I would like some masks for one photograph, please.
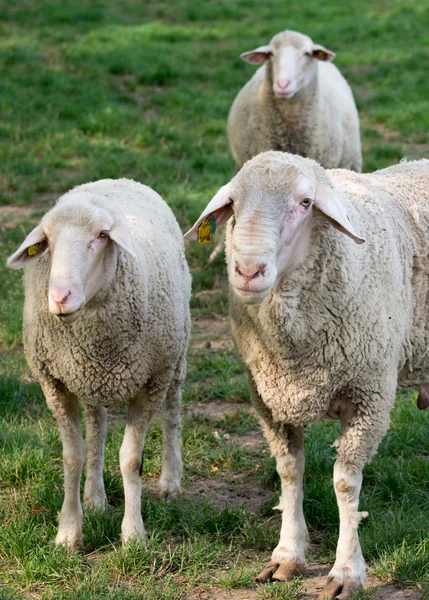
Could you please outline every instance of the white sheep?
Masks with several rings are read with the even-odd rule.
[[[283,489],[279,506],[283,513],[280,541],[267,568],[259,575],[259,580],[288,579],[305,571],[308,534],[302,509],[303,445],[305,424],[331,417],[341,420],[341,433],[336,441],[337,457],[334,469],[334,483],[340,515],[340,532],[335,563],[320,599],[349,598],[364,585],[366,569],[356,530],[363,515],[358,509],[363,467],[372,459],[387,429],[397,386],[421,385],[420,404],[423,409],[429,386],[429,293],[429,160],[410,162],[365,175],[345,170],[326,171],[314,161],[282,152],[264,152],[245,164],[241,171],[217,193],[186,237],[195,240],[202,222],[214,219],[219,226],[229,218],[226,241],[232,335],[248,373],[252,399],[276,462]]]
[[[128,412],[120,459],[125,495],[125,512],[122,524],[122,538],[125,542],[131,537],[143,538],[145,534],[141,513],[142,453],[146,431],[152,417],[161,409],[163,425],[163,453],[160,489],[163,494],[179,492],[182,473],[180,407],[181,403],[181,384],[185,376],[185,361],[190,325],[189,306],[191,282],[180,229],[170,209],[158,194],[148,187],[127,179],[112,180],[106,179],[77,187],[61,197],[8,261],[11,268],[25,267],[24,346],[28,364],[40,383],[48,405],[57,420],[63,445],[65,493],[56,542],[77,549],[82,543],[82,512],[80,500],[80,479],[85,457],[85,448],[80,425],[78,399],[84,405],[86,429],[86,479],[84,491],[85,506],[104,507],[106,499],[103,480],[103,462],[107,423],[107,407],[128,403]]]
[[[307,35],[287,30],[274,36],[269,45],[260,47],[240,55],[245,61],[255,64],[265,63],[239,92],[231,108],[228,119],[228,137],[231,151],[238,170],[248,160],[260,152],[271,150],[279,150],[294,153],[317,160],[325,168],[345,168],[361,172],[362,162],[358,114],[350,87],[338,69],[331,62],[335,56],[333,52],[315,43]]]

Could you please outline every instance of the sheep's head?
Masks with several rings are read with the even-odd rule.
[[[277,286],[281,279],[300,265],[307,255],[315,225],[322,219],[360,244],[364,241],[354,230],[342,203],[340,194],[332,185],[325,171],[315,161],[290,154],[270,151],[260,154],[246,163],[229,184],[222,187],[185,237],[192,240],[198,239],[198,232],[202,223],[214,219],[219,226],[232,216],[227,237],[229,282],[234,292],[245,302],[260,302]]]
[[[260,47],[242,54],[241,57],[247,62],[254,64],[261,64],[268,61],[268,67],[272,80],[273,91],[277,98],[290,99],[298,92],[309,84],[316,71],[318,61],[332,61],[336,54],[315,43],[307,36],[297,32],[286,30],[273,37],[269,45]]]
[[[8,260],[8,266],[16,269],[24,267],[31,262],[49,254],[50,270],[47,302],[49,311],[58,317],[65,323],[71,323],[78,317],[84,304],[93,298],[106,283],[106,279],[115,267],[115,258],[118,245],[134,257],[127,221],[122,212],[108,203],[104,198],[87,192],[72,191],[61,198],[55,207],[46,214],[38,226],[33,229],[19,248]]]

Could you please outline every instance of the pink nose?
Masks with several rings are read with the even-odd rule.
[[[241,277],[248,282],[260,276],[264,276],[265,272],[266,264],[260,264],[256,266],[248,267],[242,267],[237,260],[235,263],[235,273],[240,277]]]
[[[287,89],[290,85],[290,80],[278,79],[276,82],[277,87],[281,90],[283,91],[287,91]]]
[[[61,305],[66,303],[66,302],[69,298],[72,292],[69,290],[59,288],[51,291],[51,297],[54,302],[58,305]]]

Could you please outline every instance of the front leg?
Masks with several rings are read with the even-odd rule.
[[[278,425],[274,427],[265,423],[263,425],[265,436],[269,443],[272,453],[276,458],[276,467],[281,480],[281,487],[282,491],[279,504],[276,508],[282,512],[282,523],[279,543],[272,553],[271,563],[257,576],[259,581],[264,582],[271,578],[282,581],[288,581],[294,577],[304,574],[307,563],[305,555],[309,540],[309,536],[304,517],[302,504],[303,500],[302,484],[305,464],[304,451],[304,427],[296,427],[289,425]]]
[[[285,424],[273,423],[271,413],[259,394],[250,373],[248,372],[252,403],[260,417],[264,433],[276,462],[277,471],[280,477],[282,491],[278,509],[282,511],[282,523],[279,543],[272,553],[272,559],[268,566],[257,576],[257,580],[263,583],[271,579],[287,581],[304,573],[307,565],[305,554],[309,540],[309,536],[304,517],[302,504],[303,500],[302,484],[305,465],[304,450],[304,428]]]
[[[65,544],[73,550],[79,549],[82,544],[82,509],[80,499],[80,480],[85,457],[85,448],[81,428],[78,403],[77,397],[67,391],[65,387],[59,382],[41,384],[44,392],[48,406],[56,418],[63,446],[64,482],[64,499],[62,508],[59,514],[59,524],[58,531],[55,541],[57,545]]]
[[[143,387],[129,403],[124,437],[120,452],[120,465],[123,478],[125,501],[125,510],[122,525],[122,539],[124,543],[131,538],[144,539],[146,535],[141,514],[142,471],[143,467],[143,450],[145,437],[150,421],[163,404],[171,379],[170,375],[156,380],[150,388]]]
[[[340,524],[340,531],[337,548],[335,564],[329,574],[327,583],[319,596],[319,600],[343,600],[353,597],[359,589],[364,587],[366,576],[366,566],[361,549],[358,534],[358,525],[362,518],[367,516],[367,513],[358,511],[359,498],[362,481],[362,470],[364,465],[370,461],[387,429],[389,421],[389,409],[379,406],[377,413],[369,418],[366,410],[364,415],[358,410],[348,423],[343,423],[341,433],[336,443],[337,449],[337,458],[334,468],[334,486],[339,510]]]
[[[86,404],[85,409],[86,441],[86,477],[84,489],[84,497],[85,507],[104,508],[106,503],[106,498],[103,477],[104,450],[107,432],[107,412],[106,408],[99,406],[93,407]]]

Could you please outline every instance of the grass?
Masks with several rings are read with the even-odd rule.
[[[186,251],[193,273],[192,311],[196,330],[189,354],[189,370],[183,401],[193,409],[185,413],[183,442],[186,495],[168,503],[158,500],[152,489],[160,471],[161,433],[159,423],[152,424],[145,447],[143,513],[150,538],[146,546],[133,545],[123,551],[118,539],[124,499],[118,457],[124,427],[121,410],[112,415],[106,451],[105,482],[110,507],[105,512],[87,511],[84,516],[84,552],[74,556],[54,547],[56,521],[62,498],[61,448],[55,424],[24,361],[21,334],[23,297],[21,275],[4,268],[5,260],[57,196],[76,184],[105,177],[131,177],[155,188],[170,204],[184,230],[196,218],[207,201],[235,172],[226,141],[226,117],[234,96],[255,70],[237,57],[243,51],[268,42],[271,36],[286,27],[303,31],[337,53],[336,62],[353,87],[361,118],[365,172],[396,163],[400,159],[429,155],[429,65],[428,2],[369,0],[316,3],[241,0],[194,2],[190,0],[61,1],[0,0],[0,107],[1,210],[0,379],[0,599],[36,598],[69,600],[110,599],[179,600],[218,596],[223,589],[236,598],[285,600],[300,598],[305,591],[306,580],[280,585],[255,586],[253,579],[277,541],[281,515],[272,511],[278,500],[279,482],[266,445],[249,443],[257,433],[256,420],[248,410],[249,395],[243,369],[228,339],[226,328],[219,330],[228,308],[224,263],[220,256],[209,269],[202,269],[213,247],[190,245]],[[363,552],[379,579],[410,587],[429,599],[429,476],[428,415],[417,412],[413,389],[399,395],[390,428],[375,459],[365,472],[360,507],[370,513],[359,529]],[[333,443],[339,427],[334,422],[309,426],[306,445],[305,512],[313,543],[311,561],[333,562],[339,518],[332,486]],[[214,403],[228,406],[227,416],[203,412]]]

